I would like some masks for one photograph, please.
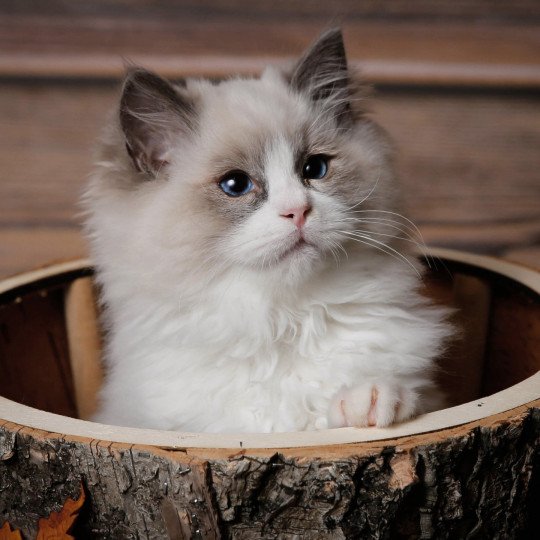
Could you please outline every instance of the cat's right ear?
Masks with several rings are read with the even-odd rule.
[[[153,73],[141,68],[130,68],[125,79],[120,105],[120,122],[125,138],[127,151],[137,170],[153,178],[168,164],[175,145],[180,137],[193,130],[195,114],[193,105],[188,98],[167,81]]]

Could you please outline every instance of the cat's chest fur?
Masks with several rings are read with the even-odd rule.
[[[108,420],[123,424],[184,430],[266,432],[326,428],[328,407],[332,396],[351,381],[385,372],[399,373],[395,356],[417,347],[413,336],[407,336],[407,321],[411,324],[417,315],[409,304],[406,311],[399,306],[405,304],[399,266],[389,262],[385,271],[375,257],[376,274],[365,265],[347,263],[340,269],[331,269],[302,291],[268,291],[277,285],[259,280],[233,278],[217,280],[196,302],[187,294],[182,298],[152,298],[143,292],[133,294],[116,304],[110,314],[119,330],[112,336],[108,353],[112,367],[105,405]],[[413,299],[412,293],[407,292],[407,301]]]

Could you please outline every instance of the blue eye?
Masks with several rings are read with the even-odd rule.
[[[308,157],[303,166],[302,175],[304,179],[321,179],[326,176],[328,169],[328,157],[322,154],[316,154]]]
[[[219,183],[220,188],[228,195],[234,197],[238,197],[247,194],[254,188],[254,184],[248,175],[242,171],[231,171],[224,176]]]

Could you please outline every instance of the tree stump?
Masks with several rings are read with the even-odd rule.
[[[212,435],[165,432],[100,425],[79,419],[91,412],[99,382],[99,341],[89,281],[91,270],[85,261],[60,264],[0,283],[0,427],[0,539],[5,521],[27,539],[37,536],[40,520],[62,510],[68,498],[83,504],[68,533],[77,538],[269,539],[460,538],[537,538],[540,523],[540,372],[540,277],[536,272],[494,259],[440,251],[445,263],[427,279],[427,288],[434,297],[463,307],[460,316],[465,325],[464,339],[446,360],[446,366],[457,366],[455,374],[447,373],[443,383],[452,395],[454,406],[386,429],[343,429],[283,434]]]

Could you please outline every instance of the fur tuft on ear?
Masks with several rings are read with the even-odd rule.
[[[124,84],[120,105],[120,122],[126,141],[126,147],[136,169],[154,178],[169,161],[171,152],[178,137],[193,130],[195,113],[193,104],[180,91],[167,81],[153,73],[138,67],[129,68]]]
[[[311,46],[300,59],[293,70],[290,83],[295,90],[308,94],[313,101],[321,102],[335,116],[339,123],[351,123],[354,119],[353,109],[351,105],[351,99],[357,91],[354,86],[349,73],[342,34],[340,28],[333,28],[323,33]]]

